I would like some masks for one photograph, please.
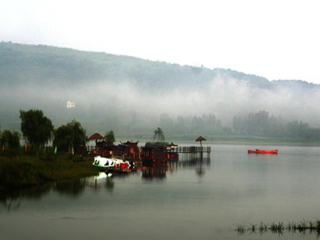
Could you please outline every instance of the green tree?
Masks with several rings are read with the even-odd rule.
[[[30,110],[26,112],[22,110],[20,110],[21,126],[21,130],[23,134],[23,137],[25,137],[29,143],[33,144],[38,147],[40,146],[44,146],[51,138],[51,136],[53,129],[52,121],[46,117],[44,115],[42,111],[43,110]]]
[[[112,130],[108,132],[106,132],[104,137],[107,144],[107,145],[111,145],[116,141],[115,136],[113,131]]]
[[[154,140],[157,140],[155,139],[162,141],[166,140],[165,139],[164,133],[163,132],[161,128],[159,126],[154,132]]]
[[[77,151],[79,150],[81,145],[85,145],[86,141],[86,130],[81,126],[80,122],[76,121],[76,119],[73,119],[72,122],[67,124],[69,126],[73,129],[73,146],[75,151]]]
[[[61,150],[67,151],[71,152],[72,146],[76,152],[79,150],[81,145],[85,144],[86,140],[86,132],[79,122],[74,119],[73,118],[72,122],[66,124],[68,125],[62,125],[57,129],[55,129],[53,134],[54,138],[53,145],[56,146]]]
[[[61,125],[59,128],[54,130],[53,132],[54,138],[53,145],[55,146],[60,150],[66,151],[70,151],[72,147],[74,135],[73,129],[71,126],[65,125]]]
[[[1,139],[0,137],[1,146],[5,146],[5,150],[6,149],[14,150],[19,149],[20,145],[20,134],[16,131],[5,130],[2,134],[0,133]]]

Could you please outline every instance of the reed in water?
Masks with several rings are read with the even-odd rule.
[[[262,221],[259,225],[257,224],[249,224],[249,226],[240,224],[238,224],[236,229],[235,230],[241,234],[243,234],[247,232],[252,233],[258,232],[261,233],[271,232],[273,233],[282,234],[285,232],[295,232],[304,233],[308,230],[311,233],[316,233],[319,237],[320,233],[320,220],[312,221],[306,221],[304,220],[296,223],[294,222],[290,222],[286,225],[281,222],[277,222],[279,223],[274,222],[270,224],[264,224]]]

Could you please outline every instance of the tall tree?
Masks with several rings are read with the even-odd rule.
[[[21,130],[23,134],[23,138],[24,136],[30,144],[31,143],[38,147],[40,146],[44,146],[51,138],[51,136],[53,129],[52,121],[46,117],[44,115],[42,111],[43,110],[30,110],[26,112],[22,110],[20,110],[21,126]]]
[[[10,150],[17,149],[20,147],[20,134],[16,131],[5,130],[1,135],[1,131],[0,133],[0,142],[1,146],[5,146],[6,149],[12,149]]]
[[[60,149],[71,152],[72,147],[74,148],[75,152],[77,152],[82,144],[85,144],[86,140],[86,132],[79,122],[74,119],[73,118],[72,122],[66,124],[68,125],[61,125],[58,129],[54,130],[54,138],[53,145],[58,147]]]
[[[53,132],[54,138],[53,145],[57,147],[58,147],[59,150],[69,151],[70,153],[73,143],[74,133],[72,127],[67,125],[61,125],[57,130],[56,128]]]
[[[113,130],[112,130],[108,132],[106,132],[104,137],[107,144],[107,145],[111,145],[116,141],[115,136]]]
[[[159,126],[154,132],[154,140],[157,140],[155,139],[162,141],[166,140],[165,139],[164,133],[163,132],[161,128]]]
[[[86,139],[86,130],[81,126],[80,122],[76,121],[76,119],[73,119],[72,122],[67,124],[69,126],[73,129],[73,146],[75,151],[77,151],[79,150],[81,145],[85,145]]]

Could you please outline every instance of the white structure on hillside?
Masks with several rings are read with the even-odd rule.
[[[67,108],[71,108],[75,107],[75,102],[68,101],[67,104]]]

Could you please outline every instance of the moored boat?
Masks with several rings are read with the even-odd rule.
[[[278,154],[278,150],[264,150],[256,149],[256,153],[261,154]]]
[[[131,169],[136,165],[131,161],[127,161],[120,159],[115,159],[107,158],[99,156],[95,156],[97,157],[94,157],[94,161],[92,164],[93,166],[105,169],[113,169],[118,168],[122,170],[127,169]]]
[[[249,155],[250,154],[257,153],[255,150],[248,150]]]
[[[278,150],[265,150],[257,149],[255,150],[248,150],[248,153],[251,154],[255,153],[256,154],[278,154]]]
[[[106,169],[109,168],[114,168],[115,166],[115,161],[111,160],[113,159],[101,157],[100,156],[96,156],[95,158],[94,156],[94,162],[92,164],[93,166]]]

